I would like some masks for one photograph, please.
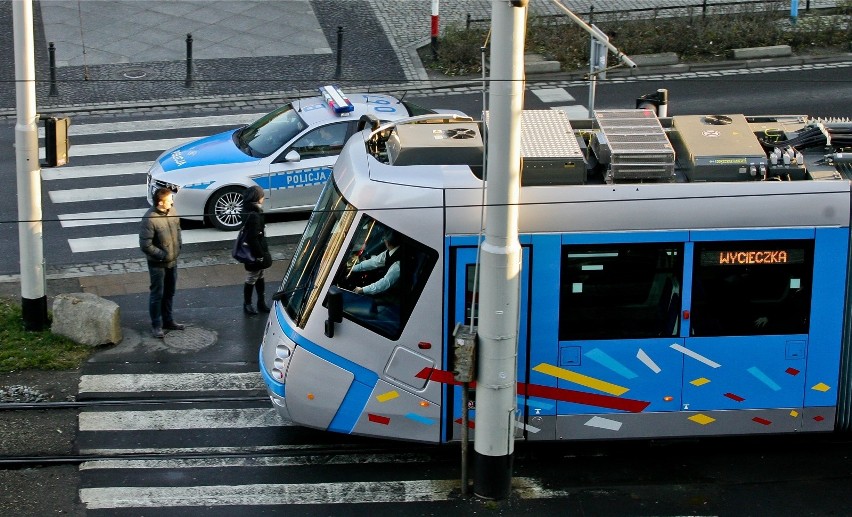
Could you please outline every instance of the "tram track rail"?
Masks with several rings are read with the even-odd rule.
[[[398,446],[392,445],[379,447],[375,446],[366,447],[362,444],[353,443],[351,444],[307,445],[303,446],[283,446],[278,450],[260,450],[248,448],[244,451],[198,452],[186,452],[178,453],[166,450],[161,453],[91,454],[77,454],[34,456],[30,455],[0,455],[0,470],[8,470],[65,465],[80,465],[87,462],[118,460],[132,461],[171,460],[211,460],[261,458],[292,458],[317,457],[316,464],[323,464],[323,457],[331,458],[342,455],[365,457],[380,455],[420,455],[432,457],[443,455],[456,450],[435,446],[411,445]]]
[[[57,409],[79,409],[114,406],[149,405],[194,404],[225,402],[258,402],[268,400],[268,396],[238,396],[230,397],[212,396],[210,397],[168,398],[136,398],[102,399],[75,401],[33,402],[10,402],[0,403],[0,412],[9,411]]]
[[[51,467],[64,465],[79,466],[87,462],[110,461],[171,461],[282,458],[293,458],[316,457],[311,463],[324,463],[324,459],[342,455],[356,456],[362,458],[378,455],[441,455],[456,448],[418,444],[390,442],[380,445],[354,442],[350,443],[295,445],[282,444],[278,446],[233,448],[229,450],[195,450],[177,451],[164,448],[161,452],[143,451],[123,453],[117,452],[84,454],[0,454],[0,471],[27,468]],[[265,401],[269,398],[265,395],[224,396],[220,395],[189,397],[127,397],[69,401],[11,402],[0,403],[0,413],[19,412],[24,415],[30,412],[57,411],[78,411],[127,408],[235,404],[255,405]]]

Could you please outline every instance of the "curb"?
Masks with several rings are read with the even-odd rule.
[[[138,101],[40,106],[39,113],[83,114],[176,108],[195,106],[201,108],[212,105],[267,104],[280,104],[286,99],[299,98],[314,95],[314,90],[300,90],[276,91],[243,95],[237,94],[142,100]],[[669,74],[726,69],[752,69],[775,66],[789,66],[809,64],[852,62],[852,52],[820,56],[803,55],[797,56],[732,60],[640,66],[634,69],[617,69],[607,72],[611,77],[638,77],[649,75]],[[367,89],[371,92],[433,92],[456,88],[469,89],[472,85],[481,86],[482,77],[449,77],[437,81],[435,77],[423,79],[424,85],[395,84],[391,83]],[[587,72],[580,70],[532,74],[528,80],[541,81],[569,81],[584,80]],[[17,116],[15,107],[0,109],[0,118],[13,118]],[[422,62],[416,67],[419,75],[426,75]],[[417,57],[416,49],[408,49],[411,59]]]

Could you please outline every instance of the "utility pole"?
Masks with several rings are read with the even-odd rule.
[[[487,173],[485,239],[481,246],[481,276],[477,383],[476,388],[476,410],[474,494],[489,499],[506,499],[511,490],[515,427],[521,257],[521,249],[518,237],[518,205],[520,190],[520,147],[524,84],[523,59],[527,0],[492,0],[492,39],[490,55],[490,72]]]
[[[16,0],[12,2],[15,63],[17,121],[15,131],[18,207],[19,249],[23,323],[26,330],[43,330],[48,324],[45,288],[41,199],[40,167],[38,152],[38,117],[36,109],[32,0]]]

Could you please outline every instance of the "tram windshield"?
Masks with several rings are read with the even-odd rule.
[[[281,289],[276,295],[286,312],[298,326],[303,327],[316,303],[320,291],[319,287],[323,284],[340,249],[357,211],[342,196],[333,181],[328,181],[311,216],[282,285]]]

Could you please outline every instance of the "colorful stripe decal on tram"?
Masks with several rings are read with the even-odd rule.
[[[563,401],[604,408],[639,413],[649,406],[651,402],[609,396],[526,383],[517,382],[517,391],[519,395]],[[459,385],[463,384],[454,379],[452,372],[430,368],[424,368],[415,377],[446,384]],[[471,382],[470,387],[475,387],[475,382]]]

